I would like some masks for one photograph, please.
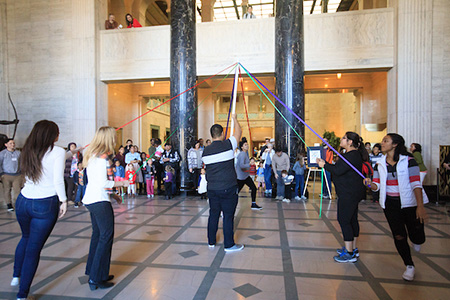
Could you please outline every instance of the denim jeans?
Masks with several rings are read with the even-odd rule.
[[[89,278],[95,282],[106,281],[109,275],[111,256],[112,247],[114,235],[114,214],[112,206],[109,201],[100,201],[86,206],[90,213],[92,224],[92,233],[85,275],[89,275]]]
[[[277,171],[278,178],[277,181],[277,196],[281,196],[284,197],[285,195],[285,184],[283,178],[281,174],[281,171]]]
[[[322,192],[324,196],[331,196],[328,191],[327,184],[328,182],[328,186],[329,188],[331,193],[332,188],[331,183],[331,173],[329,171],[325,170],[324,169],[325,176],[322,189]],[[326,183],[325,181],[326,179]]]
[[[303,195],[304,183],[304,175],[295,175],[295,180],[296,184],[295,189],[295,195],[299,197],[301,197]]]
[[[234,216],[238,201],[238,186],[233,186],[228,189],[222,190],[207,190],[209,200],[210,210],[210,214],[208,220],[208,243],[212,245],[216,244],[216,236],[218,228],[218,224],[221,210],[223,213],[223,225],[224,245],[225,249],[234,246]]]
[[[20,193],[16,202],[16,216],[22,231],[22,237],[16,249],[15,253],[14,270],[13,277],[20,277],[20,282],[19,291],[17,295],[18,298],[26,298],[28,294],[39,263],[41,251],[50,234],[54,227],[58,217],[59,205],[59,201],[56,195],[51,197],[38,199],[30,199],[26,198]]]
[[[272,175],[272,167],[266,165],[265,169],[264,170],[264,176],[266,188],[266,190],[272,190],[272,185],[271,181]]]
[[[77,185],[77,190],[76,194],[75,203],[81,203],[82,199],[83,198],[85,193],[86,185]]]

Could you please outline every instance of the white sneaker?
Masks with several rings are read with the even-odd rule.
[[[226,251],[224,252],[230,252],[239,251],[244,249],[244,245],[240,244],[235,244],[234,246],[227,248],[223,249]]]
[[[302,201],[303,200],[306,200],[308,198],[304,196],[301,196]]]
[[[210,245],[212,244],[208,244],[209,248],[211,249],[215,248],[215,244]]]
[[[26,298],[17,298],[17,300],[35,300],[35,297],[31,295],[27,295],[29,296]]]
[[[413,266],[407,266],[405,271],[402,276],[403,279],[407,281],[413,281],[414,279],[415,271],[415,267]]]
[[[274,199],[279,200],[283,200],[283,196],[276,196],[276,198]]]
[[[301,197],[297,196],[294,198],[294,199],[298,201],[299,200],[301,200]]]
[[[412,243],[412,245],[413,249],[417,252],[420,252],[421,248],[421,245],[420,244],[416,244]]]
[[[11,282],[10,285],[13,286],[18,286],[20,281],[20,278],[18,277],[13,277]]]
[[[291,201],[290,199],[285,198],[281,201],[288,203],[292,202]]]

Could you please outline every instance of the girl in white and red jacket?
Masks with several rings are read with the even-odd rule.
[[[394,133],[390,133],[383,138],[381,145],[381,151],[386,154],[376,163],[374,170],[373,183],[369,178],[364,179],[364,183],[374,191],[380,191],[380,197],[379,202],[383,210],[392,232],[396,248],[406,266],[406,270],[402,276],[404,280],[411,281],[414,279],[415,271],[407,238],[408,236],[413,244],[413,248],[418,252],[421,246],[425,241],[424,223],[427,221],[428,217],[424,207],[423,195],[423,191],[420,179],[420,172],[418,164],[414,159],[407,151],[403,137]]]

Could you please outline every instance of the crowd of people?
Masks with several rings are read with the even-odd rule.
[[[21,152],[15,149],[14,139],[7,140],[4,150],[0,152],[0,172],[8,211],[15,211],[23,236],[16,248],[12,286],[19,286],[18,299],[26,299],[39,262],[40,253],[58,218],[65,216],[69,199],[78,207],[84,205],[90,213],[92,225],[92,233],[85,273],[89,276],[89,285],[92,290],[112,287],[114,275],[109,274],[114,232],[114,213],[111,203],[115,198],[120,204],[120,196],[143,194],[152,199],[157,192],[169,199],[177,194],[180,171],[180,153],[168,142],[163,145],[159,138],[152,139],[147,153],[143,152],[130,140],[115,153],[115,129],[111,127],[101,127],[85,150],[70,142],[66,150],[55,145],[59,138],[59,127],[53,122],[44,120],[36,123],[27,139]],[[387,134],[379,144],[364,143],[357,133],[347,132],[340,141],[341,156],[335,156],[324,139],[324,154],[316,162],[333,181],[338,200],[337,205],[337,215],[344,241],[344,247],[337,249],[336,262],[345,263],[357,261],[360,255],[357,245],[359,235],[358,206],[360,201],[367,198],[367,189],[371,191],[374,202],[378,202],[383,210],[393,235],[395,246],[406,267],[403,278],[408,281],[414,280],[415,270],[407,238],[411,240],[414,250],[419,252],[425,240],[424,224],[428,218],[424,206],[428,201],[422,187],[427,169],[423,163],[421,144],[412,143],[408,152],[403,137],[394,133]],[[295,163],[291,163],[289,156],[268,137],[260,150],[253,149],[251,158],[249,143],[245,137],[241,139],[242,131],[234,113],[234,134],[227,140],[221,125],[215,124],[210,129],[212,139],[203,144],[203,139],[196,140],[187,154],[187,169],[192,176],[193,187],[202,199],[208,199],[210,208],[207,231],[209,248],[215,248],[219,217],[223,217],[224,251],[229,252],[242,250],[244,245],[234,243],[234,217],[238,201],[238,195],[245,184],[251,190],[251,210],[263,209],[256,202],[257,189],[261,189],[267,197],[275,195],[275,200],[289,202],[293,199],[306,201],[304,183],[306,169],[305,152],[298,153]],[[443,166],[449,171],[450,154]],[[353,168],[365,175],[365,180]]]

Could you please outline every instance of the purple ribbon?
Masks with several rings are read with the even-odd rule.
[[[364,179],[366,178],[363,174],[346,159],[335,149],[317,133],[305,122],[294,112],[274,94],[265,86],[251,73],[241,64],[239,63],[240,66],[253,78],[262,86],[276,99],[291,113],[301,122],[309,129],[318,137],[331,149],[345,162],[354,170]]]

